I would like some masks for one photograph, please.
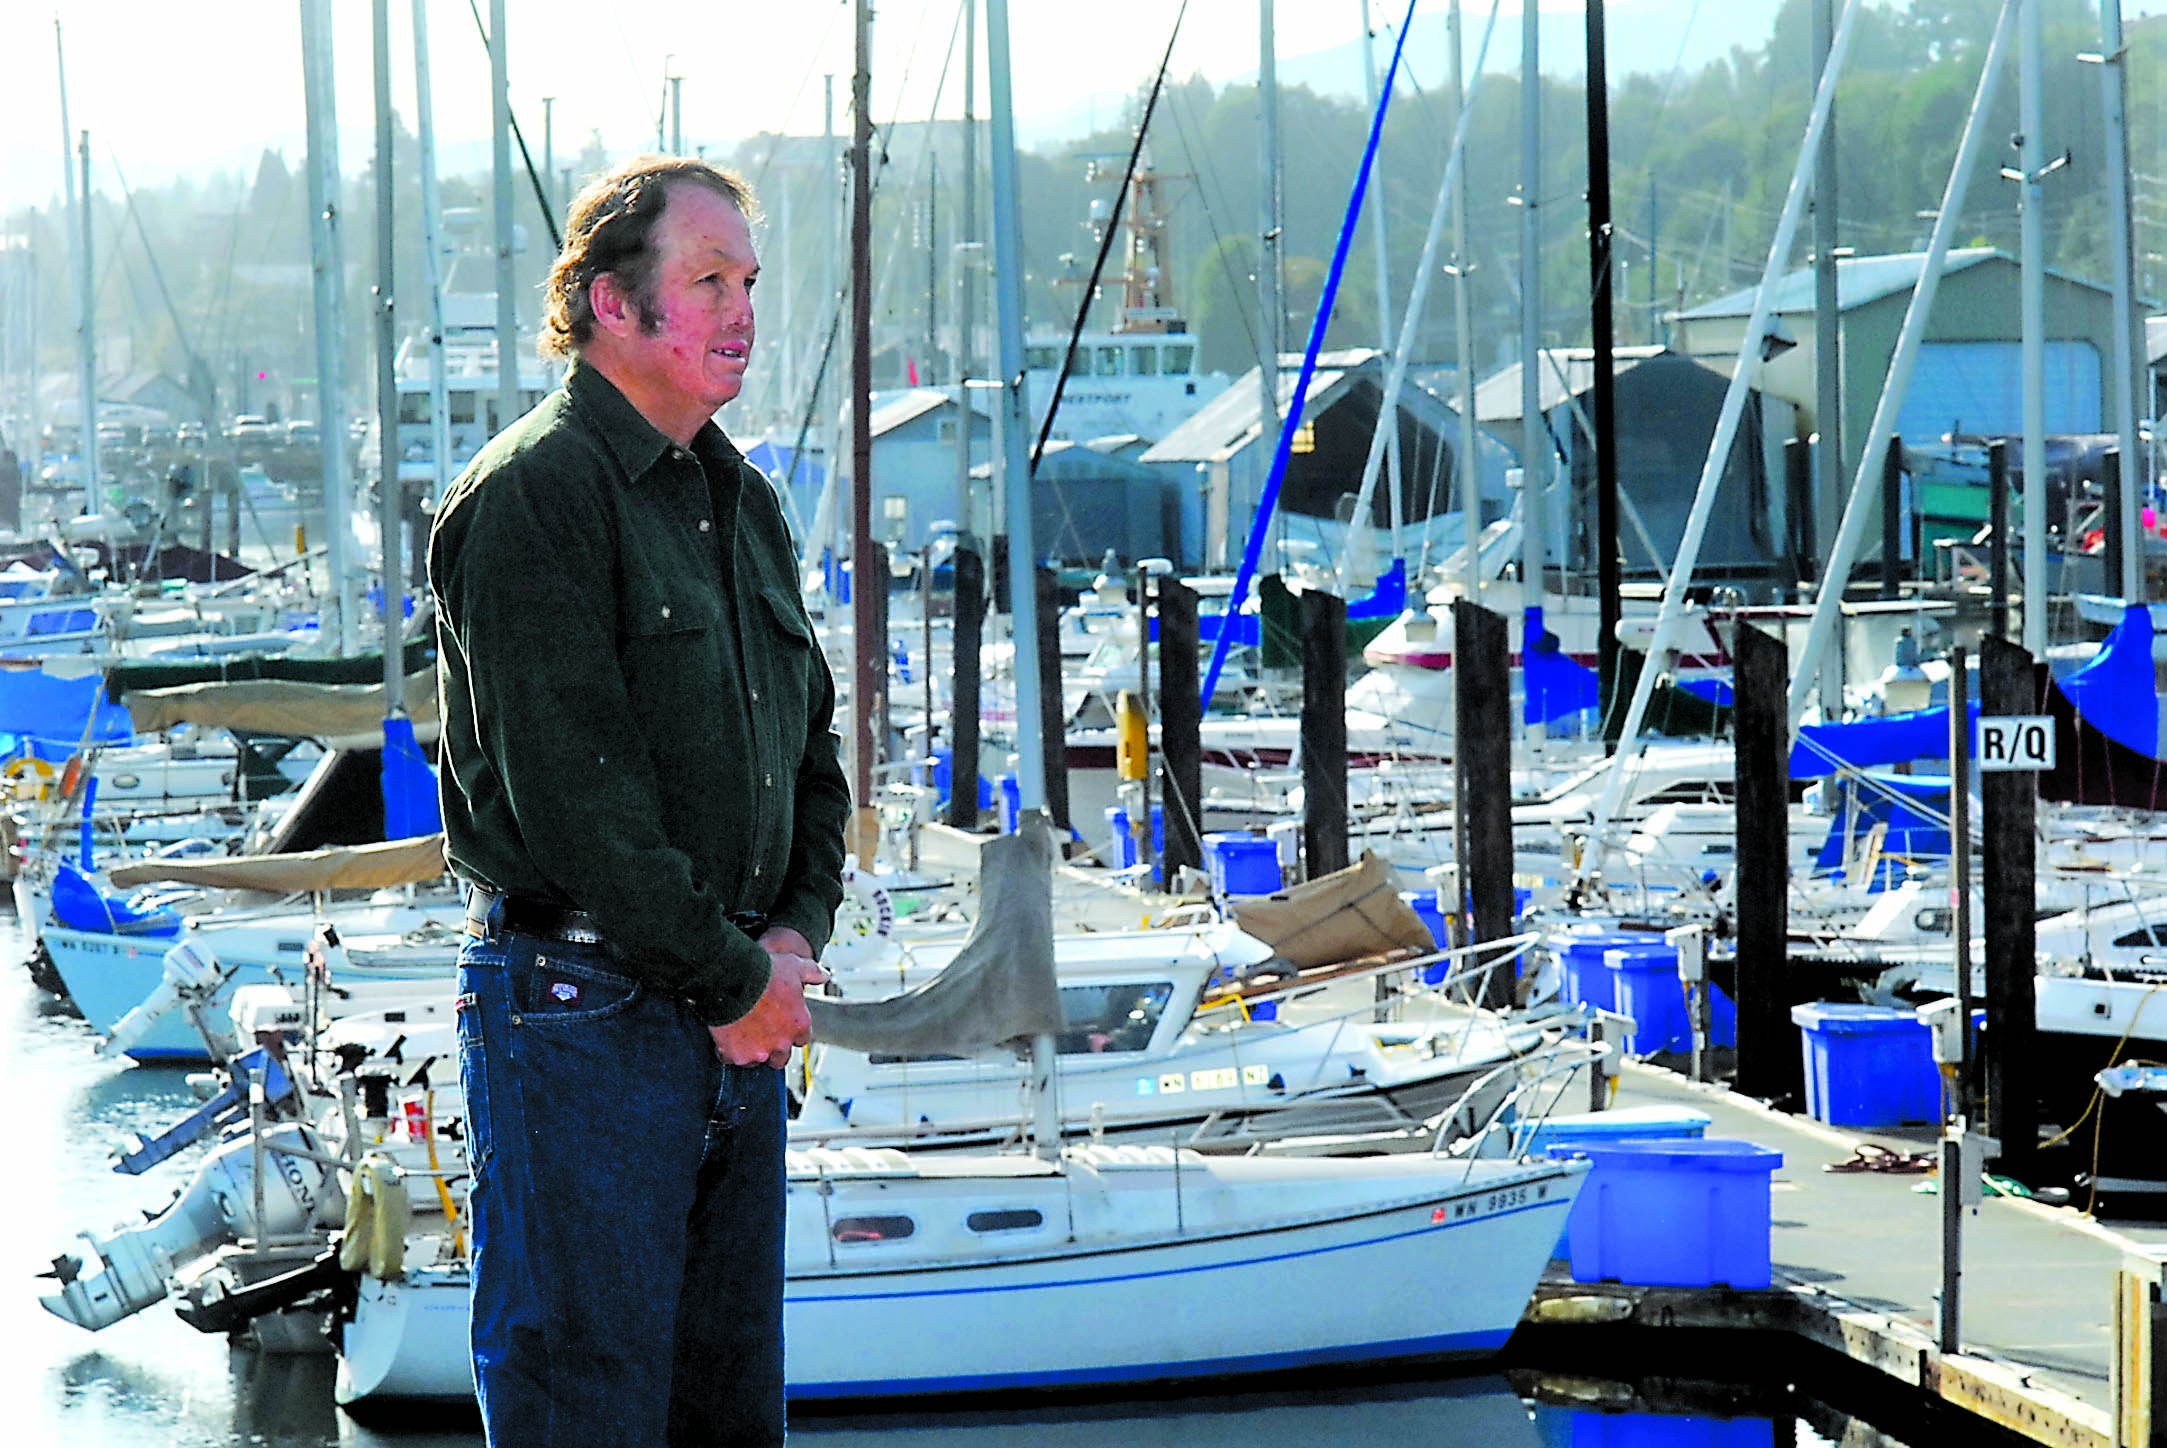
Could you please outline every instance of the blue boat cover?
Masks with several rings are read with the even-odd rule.
[[[437,780],[416,739],[411,719],[403,717],[386,718],[382,770],[386,840],[393,840],[433,834],[442,828]]]
[[[1789,772],[1793,780],[1834,774],[1840,767],[1866,768],[1929,758],[1946,760],[1949,752],[1949,712],[1946,706],[1844,722],[1801,725],[1790,757]],[[1979,707],[1974,702],[1968,705],[1969,716],[1975,721]]]
[[[1546,724],[1575,714],[1596,709],[1599,703],[1599,678],[1596,672],[1563,655],[1558,637],[1544,628],[1541,607],[1526,609],[1522,636],[1535,642],[1522,650],[1524,723]]]
[[[1390,568],[1379,576],[1369,593],[1348,603],[1347,613],[1348,619],[1396,618],[1407,609],[1406,562],[1404,558],[1394,558]]]
[[[1826,872],[1842,867],[1849,851],[1878,822],[1888,826],[1882,845],[1882,863],[1877,869],[1870,888],[1881,890],[1901,879],[1904,872],[1895,857],[1916,856],[1945,858],[1952,852],[1948,823],[1950,781],[1947,775],[1903,775],[1874,771],[1857,788],[1856,810],[1839,809],[1815,861],[1817,870]]]
[[[27,753],[49,760],[63,760],[87,744],[124,744],[133,739],[133,727],[127,710],[104,700],[102,679],[95,675],[73,679],[57,678],[38,669],[0,669],[0,737],[0,752],[10,756]]]
[[[171,910],[135,911],[123,900],[102,895],[95,885],[73,866],[61,860],[51,887],[50,906],[55,920],[64,928],[93,933],[156,937],[177,936],[182,926],[181,918]]]
[[[2154,673],[2152,620],[2148,607],[2141,603],[2128,606],[2124,616],[2090,661],[2059,681],[2061,689],[2088,725],[2139,754],[2158,756],[2158,704]]]

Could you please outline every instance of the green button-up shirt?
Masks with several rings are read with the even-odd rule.
[[[726,917],[752,911],[824,948],[841,895],[842,833],[850,802],[833,725],[835,686],[798,595],[792,546],[772,488],[711,421],[682,449],[653,427],[602,374],[575,361],[562,388],[491,441],[441,502],[430,543],[429,576],[438,611],[442,805],[449,858],[456,872],[502,893],[590,911],[622,967],[689,998],[711,1024],[729,1023],[752,1009],[770,977],[767,953]]]

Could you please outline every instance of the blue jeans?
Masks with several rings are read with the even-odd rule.
[[[489,1448],[678,1448],[784,1442],[782,1309],[786,1110],[781,1071],[724,1065],[690,1004],[617,972],[601,948],[498,929],[462,949],[457,1018],[472,1167],[473,1357]]]

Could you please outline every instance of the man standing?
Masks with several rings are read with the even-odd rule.
[[[582,191],[548,285],[545,350],[571,357],[564,385],[486,446],[439,506],[428,566],[439,615],[443,807],[449,860],[471,889],[457,1013],[473,1179],[475,1369],[491,1448],[634,1448],[783,1442],[784,1065],[809,1028],[803,999],[838,906],[848,792],[832,727],[835,688],[798,597],[795,560],[774,492],[711,420],[740,390],[753,340],[751,198],[743,181],[700,161],[644,156]]]

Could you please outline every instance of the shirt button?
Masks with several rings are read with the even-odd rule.
[[[711,521],[703,518],[699,521],[698,526],[699,530],[703,532],[711,531]]]
[[[772,787],[773,779],[771,773],[764,775],[763,783],[767,786]]]
[[[760,698],[759,692],[755,689],[750,692],[750,701],[757,703]]]
[[[684,448],[680,447],[672,448],[672,456],[677,460],[682,461],[689,460],[691,456]]]
[[[762,873],[762,867],[756,864],[753,870],[754,877],[759,877]]]
[[[660,608],[660,614],[663,619],[667,619],[671,617],[672,611],[670,606],[665,605]]]

